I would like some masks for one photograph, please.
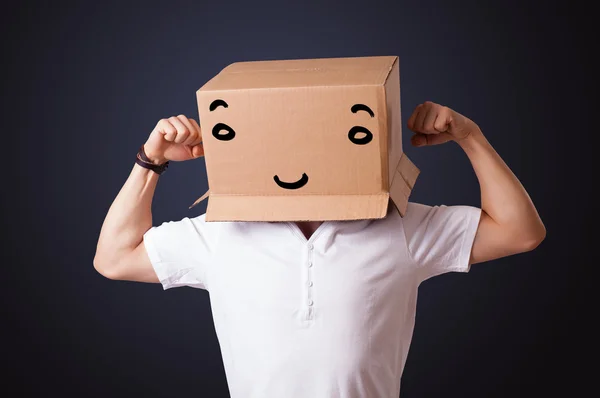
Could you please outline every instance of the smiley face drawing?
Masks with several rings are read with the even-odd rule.
[[[353,144],[359,146],[363,146],[372,142],[373,138],[373,133],[366,127],[362,125],[353,125],[347,133],[347,139]],[[286,190],[297,190],[306,186],[309,182],[309,177],[306,172],[302,172],[300,177],[295,180],[284,180],[277,173],[272,178],[277,187]],[[226,142],[236,139],[236,131],[229,125],[223,122],[216,122],[212,128],[212,135],[216,140]],[[358,103],[353,105],[348,109],[348,113],[356,114],[359,112],[363,112],[371,118],[375,117],[373,110],[368,106],[362,103]],[[209,106],[209,111],[214,112],[220,109],[229,109],[229,105],[224,99],[214,99]]]

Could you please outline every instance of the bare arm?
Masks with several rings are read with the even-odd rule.
[[[476,130],[464,139],[458,142],[469,158],[479,181],[481,192],[481,206],[483,211],[471,253],[471,264],[477,263],[532,250],[538,246],[545,237],[545,228],[532,201],[522,184],[492,147],[480,131]]]
[[[481,191],[481,206],[482,212],[471,254],[471,263],[473,264],[532,250],[545,238],[546,231],[534,205],[525,189],[517,178],[493,148],[475,123],[464,116],[446,107],[430,102],[418,106],[408,122],[408,127],[417,133],[412,137],[412,145],[419,146],[440,144],[452,140],[457,142],[465,152],[473,166],[479,182]]]
[[[159,282],[144,246],[143,236],[152,226],[151,204],[159,177],[156,173],[135,164],[127,180],[110,207],[101,229],[93,264],[97,271],[109,279],[126,280],[145,282]],[[183,161],[203,156],[200,129],[195,121],[181,116],[161,120],[151,134],[144,146],[146,154],[154,163],[161,164],[168,160]]]
[[[95,269],[109,279],[120,279],[159,283],[143,244],[143,234],[152,227],[152,221],[151,204],[159,176],[152,171],[141,167],[135,164],[127,180],[112,204],[105,219],[101,230],[94,262]]]

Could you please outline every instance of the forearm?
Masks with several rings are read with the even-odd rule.
[[[462,140],[457,141],[459,145],[466,153],[473,167],[479,182],[481,193],[481,207],[485,214],[499,227],[499,233],[521,244],[535,246],[545,235],[545,228],[530,197],[518,179],[494,149],[478,128]]]
[[[101,267],[105,271],[118,266],[120,261],[131,252],[142,242],[144,233],[152,227],[152,221],[151,204],[159,176],[155,172],[141,167],[135,164],[128,178],[110,207],[101,229],[94,263],[97,268]]]

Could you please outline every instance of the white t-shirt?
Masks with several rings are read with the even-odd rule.
[[[294,222],[205,222],[204,215],[164,223],[145,232],[144,242],[155,271],[164,289],[187,286],[208,290],[215,325],[231,397],[242,398],[398,398],[400,381],[413,333],[418,285],[427,278],[451,271],[468,272],[471,249],[482,210],[468,206],[432,206],[410,203],[404,219],[391,206],[386,218],[377,220],[339,221],[324,222],[308,241]]]

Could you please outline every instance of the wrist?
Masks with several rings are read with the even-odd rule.
[[[157,165],[161,165],[167,162],[169,160],[163,157],[165,156],[160,156],[148,150],[144,143],[142,147],[142,148],[147,160],[153,164]]]
[[[481,130],[477,128],[472,130],[464,137],[455,141],[463,150],[467,151],[472,150],[476,148],[486,142],[486,140]]]
[[[165,172],[169,165],[169,161],[160,162],[160,160],[156,158],[152,159],[147,155],[143,144],[139,150],[136,156],[135,160],[136,164],[142,167],[153,171],[159,175]]]

